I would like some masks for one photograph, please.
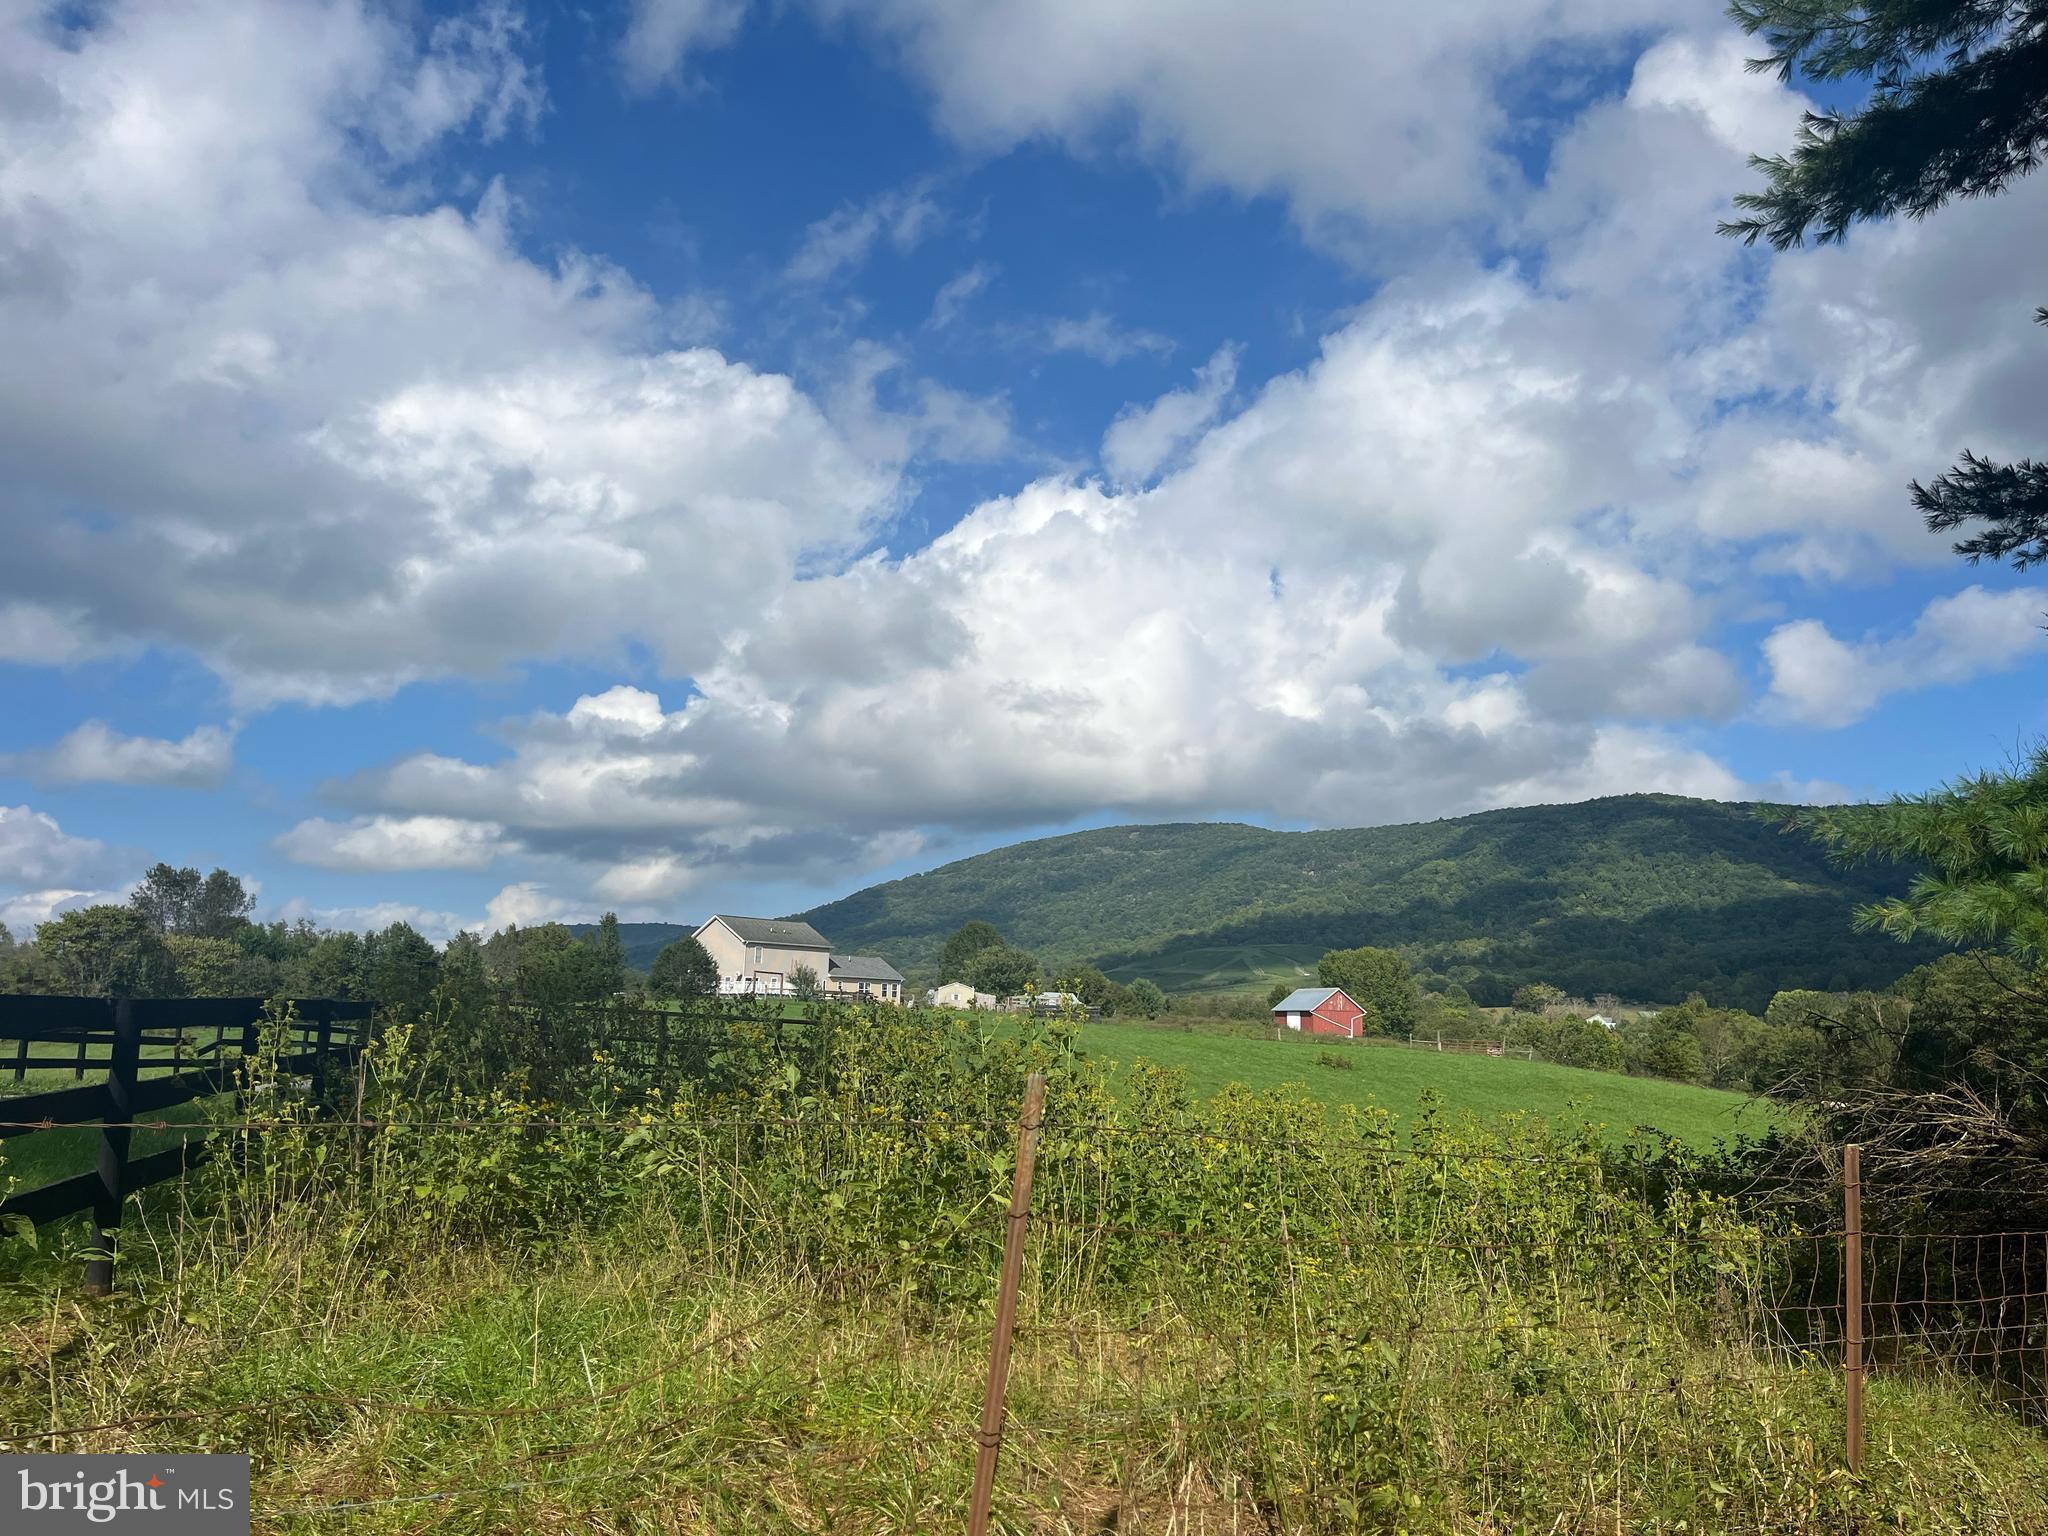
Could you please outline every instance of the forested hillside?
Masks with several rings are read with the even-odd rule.
[[[1902,889],[1908,874],[1896,867],[1836,868],[1807,837],[1783,835],[1743,805],[1639,794],[1574,804],[1507,809],[1426,824],[1284,833],[1231,823],[1119,827],[1027,842],[858,892],[801,915],[844,947],[885,954],[902,968],[930,966],[946,934],[969,918],[983,918],[1048,961],[1096,960],[1114,975],[1218,975],[1230,950],[1249,950],[1269,970],[1271,956],[1367,943],[1401,949],[1418,968],[1464,984],[1479,1002],[1502,1002],[1517,983],[1546,979],[1577,993],[1612,992],[1635,999],[1676,999],[1696,989],[1722,1004],[1760,1009],[1780,987],[1847,989],[1885,984],[1935,951],[1849,931],[1853,906]]]

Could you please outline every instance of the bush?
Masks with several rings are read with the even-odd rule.
[[[1587,1019],[1567,1017],[1553,1020],[1537,1018],[1519,1022],[1510,1034],[1514,1043],[1528,1045],[1541,1058],[1561,1065],[1615,1072],[1623,1071],[1626,1061],[1625,1048],[1617,1033]]]

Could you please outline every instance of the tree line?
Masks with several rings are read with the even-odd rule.
[[[0,992],[115,997],[298,996],[368,1001],[403,1017],[419,1013],[437,996],[492,996],[546,1008],[643,992],[668,999],[711,994],[717,989],[716,965],[693,937],[668,945],[644,979],[630,969],[615,913],[606,913],[594,930],[580,938],[564,924],[510,925],[487,936],[464,931],[439,947],[403,920],[368,933],[320,928],[306,921],[252,921],[253,898],[240,878],[219,867],[208,873],[160,862],[148,870],[127,903],[100,903],[53,916],[22,941],[0,924]]]

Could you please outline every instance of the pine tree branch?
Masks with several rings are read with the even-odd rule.
[[[1954,199],[1995,194],[2037,167],[2048,150],[2048,0],[1884,0],[1865,6],[1842,0],[1735,0],[1730,12],[1750,33],[1762,32],[1772,51],[1750,63],[1789,81],[1796,67],[1819,79],[1874,75],[1873,96],[1853,114],[1807,114],[1790,155],[1755,159],[1767,185],[1734,200],[1750,216],[1721,223],[1721,232],[1752,244],[1761,239],[1781,250],[1802,244],[1810,232],[1818,244],[1839,243],[1853,223],[1893,216],[1923,217]]]
[[[2024,459],[2015,464],[1995,464],[1967,450],[1960,464],[1927,485],[1914,480],[1910,487],[1913,504],[1923,513],[1930,532],[1949,532],[1969,523],[1985,523],[1987,528],[1952,545],[1954,552],[1974,564],[1983,559],[2010,560],[2019,571],[2048,560],[2048,463]]]

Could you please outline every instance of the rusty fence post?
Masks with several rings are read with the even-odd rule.
[[[1847,1465],[1852,1473],[1861,1474],[1864,1448],[1864,1388],[1867,1366],[1864,1330],[1864,1293],[1860,1145],[1845,1145],[1843,1170],[1845,1323],[1844,1354],[1846,1442]]]
[[[1036,1151],[1044,1116],[1045,1077],[1035,1072],[1028,1079],[1018,1125],[1017,1158],[1006,1225],[1004,1250],[989,1368],[977,1440],[978,1448],[969,1521],[970,1536],[985,1536],[988,1526],[1000,1444],[1007,1374],[1023,1258],[1023,1248]]]

